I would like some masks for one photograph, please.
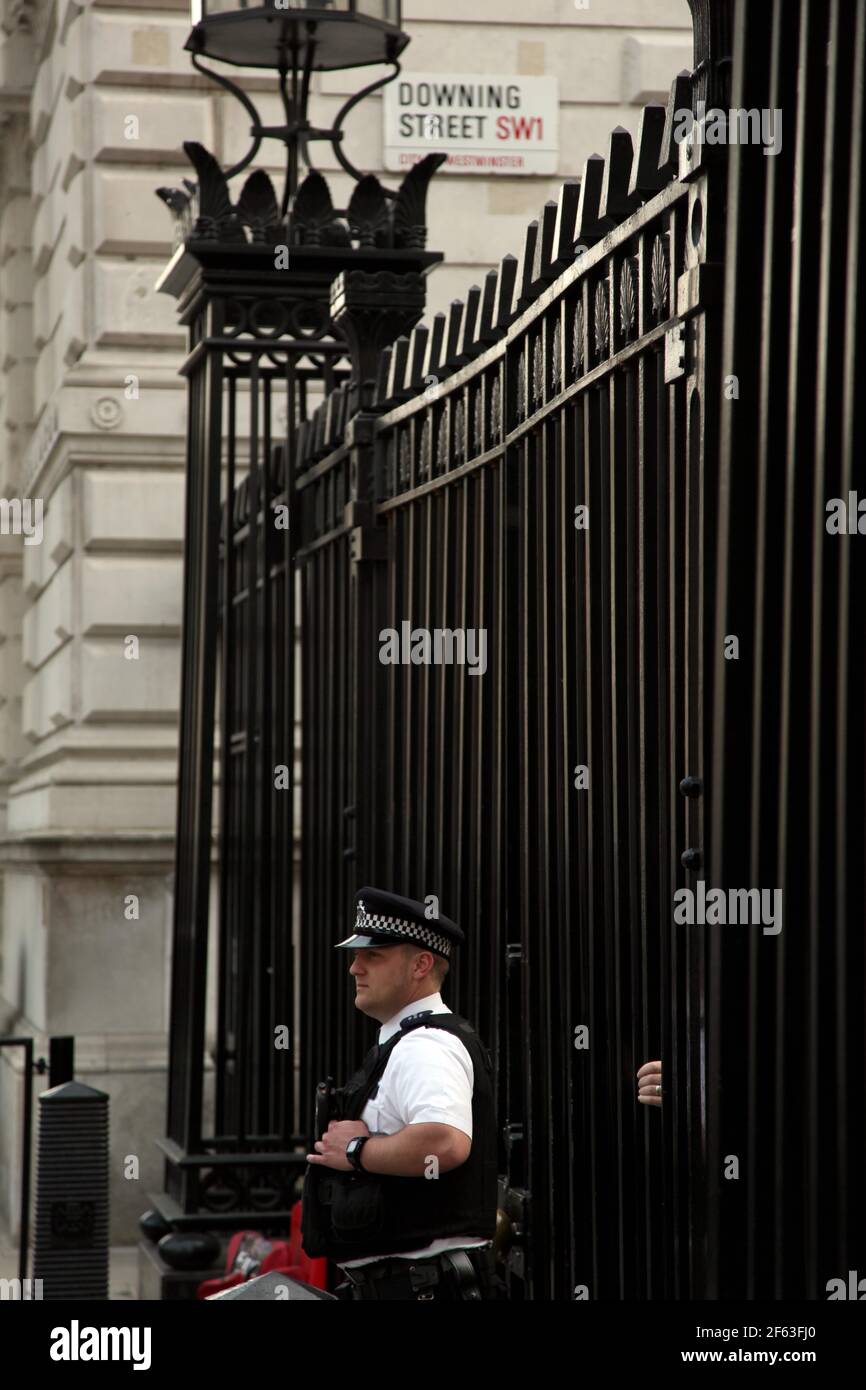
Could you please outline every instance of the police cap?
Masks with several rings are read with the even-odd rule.
[[[371,887],[359,889],[355,897],[356,915],[353,933],[335,947],[355,948],[402,944],[410,944],[450,959],[454,947],[465,939],[461,927],[444,915],[429,916],[430,909],[425,903]]]

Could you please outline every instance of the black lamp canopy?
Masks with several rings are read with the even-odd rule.
[[[195,54],[239,66],[283,69],[332,70],[395,62],[409,40],[401,28],[401,0],[191,0],[193,28],[185,47]]]

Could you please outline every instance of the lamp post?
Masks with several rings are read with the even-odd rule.
[[[401,0],[192,0],[193,30],[185,46],[192,51],[243,66],[279,67],[294,50],[314,70],[335,70],[394,60],[410,40],[401,30]]]
[[[372,92],[391,82],[399,71],[398,57],[410,40],[401,29],[401,0],[263,0],[259,4],[252,0],[192,0],[193,28],[186,44],[196,68],[234,94],[250,113],[252,144],[246,156],[227,173],[230,178],[253,161],[264,137],[280,139],[287,145],[287,169],[282,211],[296,192],[300,157],[311,167],[309,145],[316,141],[329,141],[341,166],[356,179],[362,177],[342,151],[342,124],[351,109]],[[345,103],[330,130],[311,127],[307,115],[311,73],[374,65],[389,64],[391,72],[375,80]],[[275,69],[286,118],[281,126],[263,127],[249,97],[229,78],[202,65],[203,56],[233,65]]]
[[[294,766],[296,577],[303,564],[305,479],[295,480],[296,441],[315,435],[314,455],[331,476],[329,515],[335,528],[374,526],[374,479],[355,462],[355,437],[372,427],[367,410],[380,351],[419,321],[425,302],[424,275],[442,256],[426,249],[426,187],[445,155],[428,154],[393,191],[353,166],[342,149],[344,119],[362,98],[397,75],[405,43],[398,0],[262,0],[197,0],[187,45],[195,67],[237,98],[250,116],[251,149],[228,170],[199,143],[183,145],[196,173],[179,187],[156,190],[175,216],[177,247],[157,286],[177,298],[180,320],[188,328],[188,421],[182,664],[167,1123],[163,1191],[150,1194],[155,1211],[142,1230],[172,1229],[149,1254],[154,1272],[196,1256],[188,1237],[214,1228],[288,1230],[294,1180],[304,1167],[310,1114],[293,1081],[294,1051],[274,1048],[274,1029],[286,1024],[293,1039],[293,796],[275,789],[275,766]],[[217,718],[219,723],[217,996],[213,1124],[206,1124],[203,1102],[210,918]],[[312,72],[377,64],[391,69],[345,103],[329,130],[312,125],[308,112]],[[248,93],[210,63],[273,69],[283,101],[283,123],[265,127]],[[355,185],[345,208],[334,207],[326,180],[310,158],[317,142],[327,142]],[[229,185],[254,159],[264,139],[281,140],[288,153],[281,197],[264,169],[248,173],[237,193]],[[320,398],[328,398],[327,420],[311,412]],[[342,854],[336,873],[352,872]]]

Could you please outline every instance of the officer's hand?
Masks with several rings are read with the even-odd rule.
[[[661,1060],[644,1063],[637,1072],[638,1088],[638,1099],[639,1103],[660,1107],[662,1103],[662,1065]]]
[[[370,1131],[362,1121],[331,1121],[322,1139],[315,1142],[314,1146],[316,1153],[306,1155],[308,1162],[343,1171],[352,1171],[352,1166],[346,1157],[346,1148],[350,1139],[358,1135],[369,1135]]]

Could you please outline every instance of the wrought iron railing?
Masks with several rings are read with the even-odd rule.
[[[370,1040],[331,947],[363,882],[437,898],[468,934],[446,997],[477,1024],[495,1059],[503,1204],[511,1218],[510,1283],[514,1298],[824,1297],[830,1279],[866,1269],[861,1171],[864,1147],[863,1023],[864,562],[856,533],[830,535],[823,516],[827,497],[851,503],[863,450],[863,112],[866,0],[693,0],[697,60],[664,107],[647,108],[635,150],[622,131],[529,229],[521,261],[509,257],[458,305],[395,342],[398,321],[416,322],[420,276],[367,265],[335,284],[331,329],[336,372],[299,387],[312,344],[282,340],[288,446],[277,466],[246,418],[229,427],[251,479],[220,494],[222,401],[223,328],[190,292],[192,405],[185,648],[169,1159],[172,1219],[277,1222],[310,1131],[315,1080],[348,1073]],[[203,1138],[201,1050],[211,819],[208,754],[218,648],[230,660],[222,743],[220,1133]],[[777,886],[786,903],[784,930],[674,923],[674,893],[703,879],[721,890]],[[695,104],[784,111],[785,147],[677,145],[675,114]],[[406,621],[419,628],[487,632],[486,673],[474,677],[465,665],[382,665],[379,634]],[[291,822],[264,784],[273,763],[292,760],[296,713],[301,722],[301,899],[290,952]],[[296,993],[296,1088],[263,1046]],[[636,1066],[658,1055],[665,1066],[661,1115],[635,1104]],[[284,499],[291,528],[275,543],[267,516]],[[265,372],[248,365],[245,390],[263,397]],[[243,1172],[254,1162],[271,1171],[256,1185]],[[221,559],[211,541],[224,509]],[[212,284],[226,291],[215,250]]]
[[[303,755],[302,916],[321,911],[322,930],[307,936],[304,995],[323,1002],[309,1017],[301,1076],[348,1066],[357,1043],[328,943],[354,888],[369,880],[423,898],[433,892],[466,929],[468,945],[449,982],[451,1003],[472,1018],[491,1047],[497,1074],[504,1204],[522,1233],[510,1261],[513,1295],[671,1296],[691,1289],[687,1222],[693,1172],[672,1157],[688,1146],[701,1086],[700,947],[674,938],[672,892],[687,879],[679,858],[701,814],[677,789],[684,776],[703,776],[704,448],[708,412],[704,341],[719,193],[705,168],[680,158],[673,113],[691,104],[690,82],[680,77],[667,106],[646,109],[636,151],[625,131],[614,132],[606,161],[595,157],[529,227],[521,262],[510,257],[465,299],[382,354],[375,404],[345,437],[344,388],[319,406],[300,435],[296,477],[303,614]],[[382,666],[379,634],[405,622],[420,630],[485,630],[489,665],[481,677],[460,666]],[[635,1071],[663,1054],[672,1097],[660,1126],[634,1106]],[[656,1186],[667,1195],[648,1216],[645,1194]]]

